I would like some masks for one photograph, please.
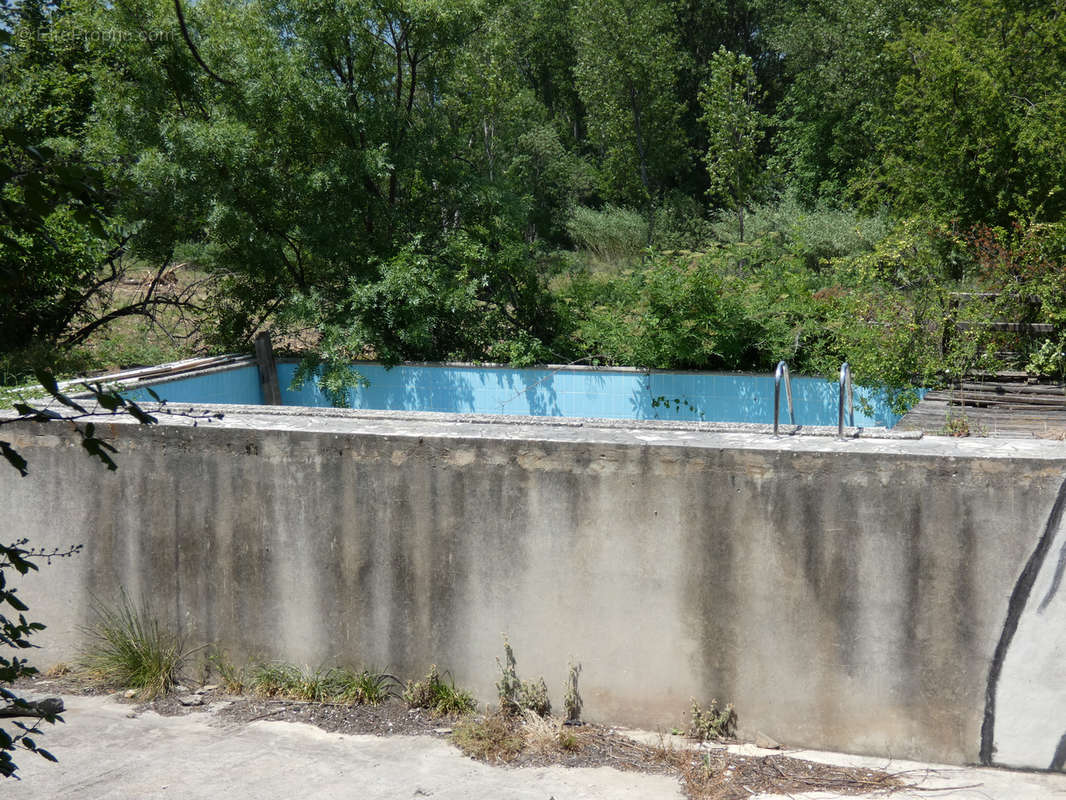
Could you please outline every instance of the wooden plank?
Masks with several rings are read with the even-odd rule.
[[[991,393],[967,392],[942,392],[933,396],[930,400],[942,400],[954,406],[975,405],[985,405],[991,407],[1005,406],[1019,408],[1035,407],[1066,408],[1066,397],[1003,395]]]
[[[255,340],[256,361],[259,373],[263,401],[263,405],[281,405],[280,389],[277,376],[277,369],[272,347],[270,333],[265,331],[259,333]]]

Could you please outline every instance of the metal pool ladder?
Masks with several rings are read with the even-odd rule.
[[[790,423],[795,426],[795,420],[791,385],[789,371],[786,363],[783,359],[777,365],[774,378],[775,383],[774,396],[774,413],[773,432],[774,436],[778,435],[780,404],[780,393],[782,378],[784,379],[786,391],[788,408],[790,417]]]
[[[844,412],[845,394],[847,398],[849,413],[849,425],[854,428],[854,418],[853,387],[850,367],[848,363],[844,362],[840,368],[839,379],[838,431],[838,437],[844,439]]]

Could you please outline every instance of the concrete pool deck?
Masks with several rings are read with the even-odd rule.
[[[432,737],[382,737],[328,733],[306,724],[260,721],[244,725],[225,725],[208,712],[165,718],[152,712],[134,713],[132,706],[104,697],[67,696],[65,723],[49,728],[38,740],[60,759],[56,765],[29,754],[19,754],[21,782],[6,784],[20,800],[136,800],[189,799],[261,800],[278,797],[369,800],[493,798],[507,800],[682,800],[677,778],[602,768],[590,769],[558,767],[514,769],[488,766],[465,757],[449,743]],[[1066,775],[958,767],[801,751],[787,754],[822,763],[867,767],[902,774],[921,789],[892,795],[905,798],[934,797],[956,800],[1050,800],[1066,795]],[[823,792],[790,795],[794,798],[834,800],[845,795]],[[743,745],[735,749],[754,754],[772,754]],[[882,797],[873,793],[848,797]],[[761,793],[756,798],[780,797]]]

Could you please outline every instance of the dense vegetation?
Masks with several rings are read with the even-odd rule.
[[[1066,313],[1066,85],[1066,13],[1060,3],[1019,0],[671,0],[198,0],[179,5],[166,0],[0,0],[0,350],[12,376],[36,359],[72,353],[123,316],[144,315],[161,324],[191,312],[204,347],[241,348],[264,326],[319,355],[328,381],[344,380],[336,366],[355,358],[492,360],[521,364],[578,360],[656,367],[766,370],[783,357],[795,372],[828,373],[847,358],[861,381],[903,385],[1010,365],[1060,375],[1066,342],[1005,335],[980,323],[997,320],[1061,322]],[[151,268],[140,295],[117,304],[114,295],[131,264]],[[175,264],[204,278],[193,292],[166,287]]]

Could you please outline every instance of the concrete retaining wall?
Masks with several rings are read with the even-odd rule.
[[[81,454],[76,441],[55,424],[7,426],[4,433],[31,463],[31,478],[0,470],[7,538],[25,535],[38,547],[85,543],[85,552],[21,581],[35,618],[47,623],[40,663],[71,659],[93,597],[114,598],[120,587],[151,599],[159,616],[193,643],[218,642],[235,658],[280,658],[308,664],[371,664],[413,677],[435,662],[490,701],[504,632],[510,635],[522,677],[544,676],[559,705],[569,658],[581,662],[586,718],[666,728],[681,723],[691,697],[735,702],[743,731],[767,733],[785,744],[944,761],[1063,767],[1066,708],[1064,601],[1059,596],[1065,537],[1053,512],[1066,472],[1061,444],[985,440],[855,441],[521,424],[491,425],[342,414],[305,417],[237,413],[214,425],[111,426],[121,469],[112,474]]]

